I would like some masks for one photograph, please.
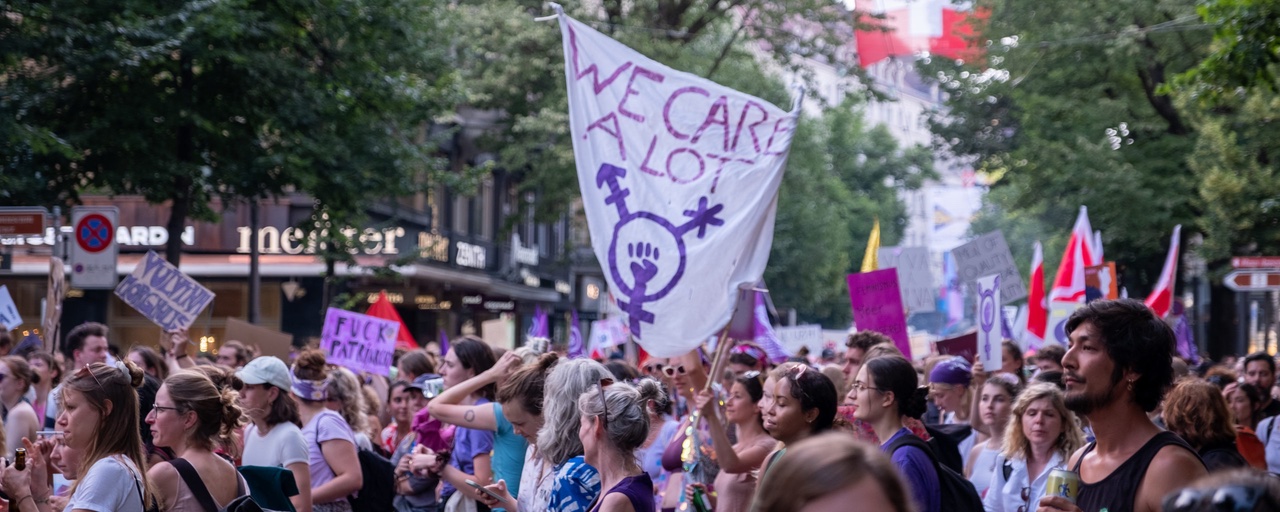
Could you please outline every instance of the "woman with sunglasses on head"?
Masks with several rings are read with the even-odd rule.
[[[664,393],[656,381],[644,380],[636,387],[621,382],[614,384],[611,379],[606,379],[595,389],[582,394],[576,403],[581,417],[579,432],[584,448],[584,461],[599,471],[602,491],[588,509],[593,512],[649,512],[655,509],[652,482],[648,474],[641,469],[634,455],[635,450],[644,442],[649,430],[649,403],[663,399]]]
[[[750,510],[751,498],[755,492],[757,481],[756,473],[767,456],[778,443],[763,427],[763,416],[758,404],[764,395],[760,371],[746,371],[735,380],[724,403],[724,418],[735,428],[737,444],[731,443],[710,392],[704,391],[698,394],[696,404],[708,421],[713,445],[721,470],[711,487],[701,484],[692,484],[686,490],[686,498],[691,499],[694,487],[701,487],[703,494],[710,497],[714,510],[721,512],[745,512]]]
[[[0,405],[3,409],[1,414],[5,433],[4,442],[6,453],[12,454],[17,449],[22,447],[22,438],[35,439],[36,433],[40,428],[40,421],[33,407],[26,401],[25,396],[32,385],[39,382],[39,376],[34,373],[26,360],[18,356],[5,356],[0,359]]]
[[[351,427],[341,415],[326,407],[328,396],[327,386],[331,369],[327,366],[324,352],[312,349],[303,352],[297,357],[291,370],[292,394],[298,405],[299,418],[303,426],[301,431],[308,447],[308,465],[310,470],[312,507],[315,512],[347,512],[352,509],[347,497],[360,490],[363,485],[363,477],[359,465],[354,463],[358,458],[355,435]]]
[[[222,509],[234,499],[248,494],[247,483],[230,462],[214,454],[215,439],[226,439],[244,420],[235,385],[241,383],[233,376],[232,386],[220,389],[205,375],[185,369],[168,377],[157,393],[155,404],[147,417],[155,445],[172,449],[177,458],[152,466],[148,473],[158,497],[160,509],[166,511],[207,510],[212,503],[214,511]]]
[[[1033,383],[1020,393],[1013,404],[1012,415],[1005,429],[1002,449],[991,471],[988,490],[982,501],[987,512],[1024,512],[1037,510],[1040,498],[1044,495],[1050,469],[1064,469],[1068,456],[1083,444],[1083,435],[1072,413],[1066,408],[1063,391],[1051,383]]]
[[[56,422],[57,429],[62,432],[63,442],[81,455],[75,474],[80,477],[72,485],[65,511],[118,512],[142,512],[152,501],[151,483],[142,469],[145,465],[139,421],[137,387],[143,383],[143,371],[127,361],[117,361],[113,366],[95,362],[86,366],[64,382],[61,392],[62,410]],[[4,469],[3,485],[12,503],[11,510],[26,512],[49,512],[50,493],[45,481],[44,454],[28,441],[25,446],[30,464],[21,471],[10,465]]]
[[[783,446],[768,455],[761,471],[766,476],[773,465],[786,454],[787,446],[829,430],[833,426],[837,407],[837,393],[833,383],[822,373],[803,364],[774,371],[770,378],[774,383],[771,389],[766,381],[761,400],[767,399],[768,408],[764,410],[763,428]]]
[[[861,366],[852,386],[856,397],[856,418],[871,424],[881,442],[881,449],[887,451],[899,437],[914,435],[903,424],[903,416],[918,419],[924,412],[928,388],[918,387],[918,376],[912,364],[904,358],[896,356],[885,356],[868,360]],[[906,445],[888,454],[905,479],[916,504],[922,512],[938,512],[942,510],[939,478],[931,455],[914,446]]]

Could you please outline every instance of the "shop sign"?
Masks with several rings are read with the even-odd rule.
[[[288,227],[283,230],[273,226],[259,228],[258,237],[260,254],[315,254],[318,249],[323,250],[326,246],[326,242],[317,239],[325,234],[324,230],[305,232],[295,227]],[[342,229],[341,233],[350,240],[356,241],[356,245],[348,251],[352,254],[379,255],[395,255],[400,253],[395,243],[398,238],[405,236],[405,230],[401,227],[392,227],[380,229],[372,228],[359,229],[348,227]],[[250,241],[252,230],[246,226],[238,227],[239,243],[236,252],[244,254],[251,252]]]
[[[487,250],[482,246],[471,244],[466,242],[458,241],[456,247],[455,261],[457,265],[467,267],[479,269],[485,269],[487,261]]]
[[[424,231],[417,234],[417,246],[420,258],[443,263],[447,263],[449,259],[449,245],[450,241],[449,237],[435,232],[430,232]]]
[[[512,234],[512,255],[513,261],[517,264],[521,264],[531,266],[536,266],[539,261],[538,248],[535,246],[526,247],[522,245],[522,240],[518,234]]]
[[[515,302],[510,300],[502,300],[486,299],[483,295],[477,294],[472,295],[464,295],[461,299],[461,304],[465,306],[478,307],[491,311],[513,311],[515,308]]]

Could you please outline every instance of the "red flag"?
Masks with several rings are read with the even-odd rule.
[[[1152,292],[1145,300],[1145,304],[1153,310],[1158,317],[1163,318],[1170,313],[1177,270],[1180,242],[1180,233],[1181,225],[1176,225],[1173,231],[1165,263],[1158,282]]]
[[[415,340],[409,332],[407,327],[398,313],[390,302],[385,291],[383,289],[374,303],[370,305],[365,314],[371,316],[399,323],[400,325],[397,338],[396,347],[411,350],[419,348]]]
[[[1096,265],[1093,247],[1094,241],[1094,234],[1090,226],[1085,205],[1081,207],[1055,278],[1053,286],[1049,293],[1049,301],[1085,302],[1085,293],[1084,267]]]
[[[1043,341],[1045,337],[1047,321],[1047,304],[1045,296],[1044,284],[1043,251],[1041,243],[1037,241],[1034,246],[1034,250],[1029,281],[1028,312],[1026,331],[1035,338],[1036,344]]]

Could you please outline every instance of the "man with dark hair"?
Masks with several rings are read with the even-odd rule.
[[[1040,502],[1040,512],[1061,511],[1095,511],[1124,512],[1161,510],[1161,500],[1168,493],[1184,487],[1208,472],[1194,450],[1176,435],[1158,428],[1146,414],[1155,409],[1172,380],[1171,364],[1175,341],[1173,331],[1139,300],[1095,300],[1077,310],[1068,320],[1069,346],[1063,360],[1066,407],[1088,419],[1097,440],[1074,453],[1066,467],[1079,473],[1081,483],[1075,505],[1062,497],[1045,497]]]
[[[1062,346],[1050,343],[1045,345],[1037,351],[1034,357],[1034,362],[1040,372],[1052,371],[1063,372],[1062,360],[1066,351]]]
[[[222,365],[235,369],[243,368],[250,360],[249,352],[245,345],[239,341],[235,340],[227,340],[217,351],[216,363]]]
[[[866,352],[873,346],[882,343],[894,344],[892,339],[881,333],[874,331],[860,331],[848,336],[846,343],[845,361],[841,371],[845,376],[846,382],[852,382],[864,361]]]
[[[1275,383],[1275,360],[1267,352],[1256,352],[1247,356],[1244,361],[1244,381],[1264,390],[1264,396],[1260,419],[1273,416],[1280,415],[1280,401],[1274,400],[1268,392]]]

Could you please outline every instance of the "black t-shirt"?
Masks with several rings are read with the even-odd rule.
[[[1276,400],[1272,399],[1267,405],[1262,408],[1260,415],[1261,416],[1260,420],[1269,417],[1280,415],[1280,400]]]

